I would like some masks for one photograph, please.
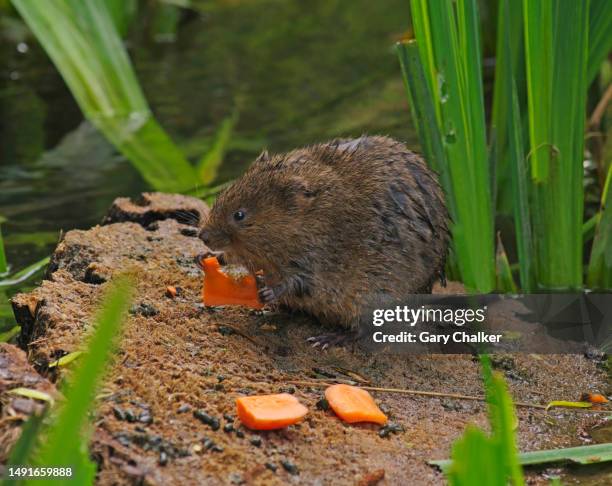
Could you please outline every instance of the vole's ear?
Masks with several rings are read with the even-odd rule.
[[[337,139],[329,143],[319,146],[319,156],[322,161],[331,165],[334,164],[338,157],[355,151],[359,148],[367,144],[367,137],[360,137],[355,139]]]
[[[263,150],[261,154],[259,155],[255,161],[256,162],[266,162],[270,160],[269,154],[267,150]]]
[[[296,207],[308,207],[316,199],[317,191],[303,178],[299,176],[293,176],[288,182],[288,200],[292,201]]]

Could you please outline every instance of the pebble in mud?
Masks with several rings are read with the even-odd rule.
[[[223,452],[224,448],[215,443],[212,439],[206,437],[201,440],[205,449],[210,450],[214,452]]]
[[[153,419],[151,415],[148,411],[142,411],[138,417],[138,421],[145,424],[150,425],[153,421]]]
[[[136,422],[136,417],[134,413],[131,409],[126,409],[125,412],[125,420],[126,420],[131,423]]]
[[[191,410],[191,406],[187,404],[182,404],[177,410],[178,413],[185,413],[190,411]]]
[[[138,303],[140,304],[135,304],[130,307],[129,313],[133,315],[139,314],[145,317],[152,317],[159,314],[159,310],[154,306],[150,304],[146,303]]]
[[[404,431],[404,427],[399,424],[395,423],[389,423],[381,428],[378,433],[378,434],[381,438],[385,438],[387,437],[392,433],[396,434]]]
[[[137,422],[137,417],[134,412],[130,409],[122,409],[119,407],[113,407],[113,414],[117,420],[126,421],[132,423]],[[138,421],[147,424],[149,424],[153,421],[149,413],[145,411],[141,413],[138,417]]]
[[[231,484],[243,484],[246,482],[240,474],[236,472],[232,472],[229,476],[229,480]]]
[[[145,451],[153,451],[159,453],[159,462],[168,461],[170,458],[181,457],[185,457],[191,455],[190,451],[179,447],[157,435],[151,435],[144,433],[138,433],[120,432],[113,437],[121,444],[125,446],[128,446],[132,444],[141,448]]]
[[[281,464],[283,467],[289,474],[294,475],[298,475],[299,473],[298,467],[295,464],[288,460],[281,460]]]
[[[323,398],[316,402],[316,408],[320,410],[325,411],[329,410],[330,406],[329,407],[329,402],[324,398]]]
[[[118,420],[122,420],[122,421],[126,419],[125,414],[125,413],[121,408],[117,407],[113,407],[113,413],[116,419]]]
[[[204,410],[199,409],[194,411],[192,415],[206,425],[210,426],[213,431],[219,430],[220,426],[220,423],[218,419],[207,414]]]
[[[166,452],[162,451],[159,456],[158,462],[160,466],[164,466],[167,465],[168,461],[168,456]]]
[[[276,472],[278,468],[277,467],[275,464],[268,462],[269,463],[265,463],[265,467],[274,473]]]
[[[257,436],[253,436],[250,440],[250,443],[255,446],[258,447],[260,447],[262,443],[262,441],[261,437]]]
[[[224,432],[229,433],[231,433],[234,429],[233,424],[231,423],[226,423],[223,428]]]

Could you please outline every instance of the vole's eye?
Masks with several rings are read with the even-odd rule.
[[[237,210],[233,215],[234,220],[237,221],[241,221],[244,219],[246,215],[244,211],[240,210]]]

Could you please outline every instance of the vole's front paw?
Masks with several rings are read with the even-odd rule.
[[[347,331],[343,332],[333,333],[310,337],[305,340],[310,343],[311,343],[312,347],[316,347],[320,346],[322,350],[336,346],[345,346],[353,343],[358,340],[359,336],[358,333]]]
[[[277,300],[277,296],[273,288],[265,286],[258,290],[258,296],[261,303],[265,305],[274,304]]]
[[[195,259],[197,265],[201,268],[203,264],[203,260],[210,257],[216,257],[220,265],[225,265],[226,263],[225,258],[223,252],[216,252],[210,250],[197,255]]]

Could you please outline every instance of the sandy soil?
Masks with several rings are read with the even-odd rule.
[[[201,201],[179,196],[150,194],[135,202],[118,199],[100,227],[67,233],[54,254],[46,280],[33,292],[16,296],[12,303],[23,330],[20,342],[28,357],[13,346],[0,347],[0,462],[6,459],[6,451],[18,434],[20,419],[7,419],[16,406],[2,391],[25,383],[51,391],[58,376],[46,367],[49,362],[78,348],[104,288],[113,275],[129,269],[138,273],[136,295],[120,346],[100,398],[92,451],[100,465],[99,484],[355,484],[440,484],[444,477],[425,461],[448,457],[451,445],[469,422],[486,427],[486,410],[482,402],[381,393],[373,394],[393,423],[401,425],[404,431],[381,436],[378,425],[345,425],[329,411],[316,408],[324,387],[294,383],[351,380],[376,386],[477,395],[482,394],[478,363],[471,355],[432,355],[403,358],[368,354],[353,348],[335,348],[323,352],[307,346],[306,337],[322,333],[320,324],[306,316],[223,308],[205,308],[201,303],[202,276],[194,258],[207,249],[197,237],[196,226],[209,210]],[[611,392],[606,373],[596,361],[580,355],[515,356],[496,357],[516,401],[544,404],[553,399],[575,400],[585,391]],[[579,445],[591,440],[589,431],[603,419],[599,414],[519,408],[518,434],[520,450]],[[292,392],[311,410],[302,424],[278,431],[254,433],[244,428],[235,417],[234,399],[242,394]],[[4,371],[10,361],[24,371],[21,375]],[[168,285],[180,288],[174,299],[166,295]],[[533,473],[532,482],[545,481],[539,473]],[[22,418],[32,411],[20,410]]]

